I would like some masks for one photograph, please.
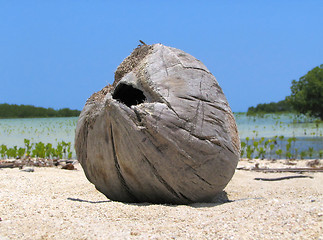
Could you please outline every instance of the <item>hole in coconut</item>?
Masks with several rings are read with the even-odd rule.
[[[130,107],[133,105],[137,105],[144,102],[146,99],[146,98],[142,91],[133,87],[133,86],[127,84],[121,83],[119,83],[114,91],[112,95],[113,98],[123,103],[129,107]]]

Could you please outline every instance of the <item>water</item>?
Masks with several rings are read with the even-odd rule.
[[[39,142],[48,143],[52,143],[55,148],[58,142],[65,141],[74,144],[74,140],[75,130],[78,118],[76,117],[68,117],[66,118],[35,118],[13,119],[0,119],[0,145],[3,144],[9,147],[17,146],[20,147],[24,147],[24,139],[29,139],[33,143]],[[75,157],[75,151],[73,151],[73,157]]]
[[[261,145],[263,147],[264,143],[269,139],[274,140],[276,144],[272,152],[269,155],[269,145],[268,143],[266,158],[271,157],[276,158],[280,157],[274,152],[279,149],[283,149],[281,156],[286,157],[286,146],[288,143],[288,139],[292,138],[296,138],[296,141],[291,141],[291,148],[289,151],[294,155],[300,154],[298,156],[299,159],[301,152],[304,158],[309,158],[320,157],[319,151],[323,151],[323,122],[319,122],[315,119],[309,118],[303,115],[299,116],[292,114],[267,114],[261,117],[259,116],[248,116],[244,113],[235,114],[236,121],[238,126],[239,134],[241,142],[252,144],[259,141],[263,136],[264,139]],[[257,156],[256,152],[253,156],[253,157]],[[313,151],[313,156],[311,153]],[[284,137],[279,138],[280,136]]]
[[[302,115],[298,116],[294,114],[267,114],[261,117],[259,116],[248,116],[244,113],[238,113],[234,115],[238,126],[240,138],[242,139],[254,137],[265,137],[270,138],[276,135],[280,136],[282,135],[286,137],[309,138],[314,137],[323,137],[323,122],[319,122],[315,123],[315,119],[309,118]]]
[[[279,136],[284,136],[283,140],[277,140],[277,146],[285,150],[288,138],[295,137],[298,139],[293,144],[293,148],[298,150],[298,152],[306,151],[311,147],[317,152],[323,149],[323,123],[315,122],[314,119],[310,119],[304,116],[299,117],[293,114],[267,114],[262,117],[249,117],[244,113],[237,113],[235,116],[238,127],[240,138],[242,142],[246,142],[248,136],[250,145],[253,141],[257,141],[263,137],[267,140]],[[74,117],[71,118],[46,118],[24,119],[0,119],[0,145],[4,144],[8,147],[18,146],[19,147],[24,147],[24,139],[30,139],[32,143],[40,142],[51,143],[55,146],[62,141],[71,142],[74,147],[74,140],[75,130],[78,118]],[[72,155],[75,157],[75,150]]]

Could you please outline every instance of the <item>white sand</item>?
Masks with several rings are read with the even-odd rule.
[[[110,201],[93,186],[86,178],[79,164],[76,171],[70,171],[57,168],[35,168],[35,172],[22,172],[18,169],[0,169],[0,239],[132,239],[323,239],[323,184],[323,173],[303,173],[314,178],[291,179],[271,182],[253,180],[257,177],[275,177],[297,175],[292,173],[261,173],[238,170],[225,190],[231,203],[201,203],[189,205],[126,204]],[[256,162],[240,161],[239,166],[253,166]],[[261,165],[266,163],[259,160]]]

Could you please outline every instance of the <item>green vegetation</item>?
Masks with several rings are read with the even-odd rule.
[[[241,156],[250,159],[254,159],[252,158],[259,159],[279,159],[283,158],[288,159],[303,159],[307,157],[311,158],[316,157],[322,158],[323,154],[323,150],[315,151],[313,147],[308,147],[308,149],[303,151],[299,152],[295,145],[297,138],[293,137],[288,138],[285,142],[284,139],[285,137],[281,135],[282,136],[275,136],[272,138],[265,139],[265,138],[258,139],[252,138],[251,140],[248,136],[244,141],[241,142]]]
[[[273,102],[266,104],[259,104],[255,107],[249,107],[247,113],[247,115],[261,114],[270,113],[278,113],[289,112],[293,112],[293,108],[290,102],[286,100],[284,100],[277,102],[278,103]]]
[[[0,154],[1,158],[26,158],[33,157],[37,158],[56,159],[71,159],[72,157],[71,142],[66,142],[62,141],[58,143],[55,149],[50,142],[46,144],[42,142],[34,143],[30,143],[30,139],[24,139],[24,147],[19,148],[16,146],[9,148],[4,144],[0,145]]]
[[[299,81],[293,80],[291,88],[292,93],[291,96],[287,97],[288,100],[292,105],[295,110],[300,113],[307,114],[314,117],[319,117],[322,121],[323,119],[323,64],[318,67],[314,68],[305,75],[300,78]]]
[[[244,113],[237,113],[235,117],[238,125],[241,142],[241,156],[247,158],[271,159],[284,158],[291,159],[295,158],[299,159],[318,158],[323,159],[323,122],[305,115],[285,114],[265,114],[261,116],[248,116]],[[11,158],[18,157],[23,158],[27,156],[44,158],[75,158],[76,156],[73,145],[75,130],[78,118],[74,117],[72,118],[55,118],[33,119],[0,119],[0,158]]]
[[[268,113],[291,112],[295,112],[303,114],[307,114],[312,117],[317,117],[323,120],[323,64],[318,67],[316,67],[311,70],[304,76],[300,77],[299,81],[293,80],[291,88],[291,95],[286,97],[285,100],[280,101],[276,103],[272,102],[268,104],[259,104],[255,107],[249,107],[246,115],[251,115]]]
[[[75,117],[79,116],[80,112],[79,110],[72,110],[68,108],[58,109],[60,110],[55,110],[52,108],[47,108],[37,107],[30,105],[20,105],[12,104],[14,105],[3,103],[5,104],[0,104],[0,118],[29,118],[50,117]]]

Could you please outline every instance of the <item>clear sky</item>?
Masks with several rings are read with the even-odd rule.
[[[148,44],[159,43],[186,51],[203,62],[217,79],[225,94],[233,111],[246,111],[249,107],[261,103],[283,100],[289,94],[292,79],[298,79],[314,67],[323,64],[323,0],[264,0],[222,1],[158,0],[119,1],[97,0],[38,0],[0,0],[0,103],[27,104],[44,107],[82,109],[88,97],[108,84],[113,82],[114,72],[123,59],[128,56],[139,43],[139,38]]]

